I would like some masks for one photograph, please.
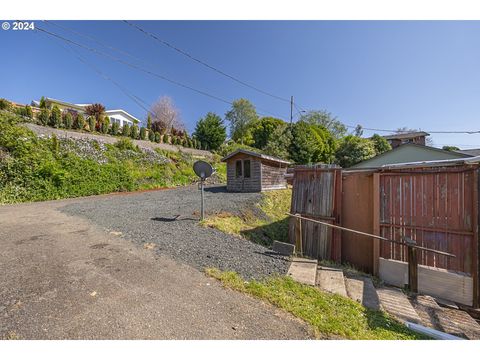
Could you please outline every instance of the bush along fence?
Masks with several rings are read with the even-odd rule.
[[[135,124],[131,126],[127,124],[122,127],[116,122],[111,123],[109,117],[101,115],[97,116],[88,116],[73,110],[67,110],[61,111],[55,104],[52,108],[42,107],[34,107],[27,105],[16,104],[5,99],[0,99],[0,110],[4,110],[12,112],[23,117],[27,121],[36,123],[40,125],[69,130],[81,131],[127,137],[132,139],[149,141],[159,143],[163,143],[202,150],[206,150],[198,140],[189,136],[186,131],[176,129],[172,129],[170,133],[163,132],[156,132],[151,129],[151,122],[149,121],[146,127]]]
[[[378,276],[387,283],[401,287],[408,285],[411,257],[410,248],[417,247],[416,255],[418,284],[416,284],[419,292],[470,306],[478,307],[480,303],[479,272],[479,238],[478,231],[479,215],[480,159],[458,159],[440,162],[429,162],[418,165],[393,165],[374,170],[344,170],[340,168],[306,167],[294,169],[291,213],[315,221],[290,217],[289,240],[294,243],[301,239],[300,248],[305,256],[350,264],[359,269]],[[373,235],[369,236],[324,225],[319,222],[331,224]],[[381,241],[381,237],[392,241]]]

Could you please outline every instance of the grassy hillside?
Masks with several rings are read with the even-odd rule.
[[[91,140],[80,140],[39,137],[21,125],[23,118],[8,112],[0,111],[0,204],[58,199],[114,192],[139,190],[190,184],[197,179],[191,167],[196,158],[184,153],[173,153],[160,150],[150,150],[140,149],[127,139],[121,139],[114,145],[106,144]],[[213,165],[218,169],[217,181],[225,181],[225,165],[217,160]]]
[[[288,242],[288,216],[285,214],[290,211],[292,189],[286,189],[282,190],[275,190],[262,193],[262,197],[259,203],[255,204],[254,208],[245,209],[240,216],[228,213],[223,213],[208,217],[204,220],[203,225],[214,228],[227,233],[244,237],[250,240],[265,246],[270,246],[274,240]]]

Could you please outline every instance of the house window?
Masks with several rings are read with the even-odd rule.
[[[246,178],[250,178],[251,176],[251,161],[249,160],[244,160],[244,177]]]
[[[242,175],[242,162],[241,160],[237,160],[236,163],[236,173],[235,171],[236,177],[241,177]]]

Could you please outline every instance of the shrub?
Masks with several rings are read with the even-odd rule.
[[[136,151],[136,152],[140,151],[138,147],[133,143],[131,139],[127,138],[121,138],[114,144],[118,149],[123,150],[129,150]]]
[[[111,134],[115,136],[118,135],[119,131],[119,124],[118,122],[114,122],[113,124],[112,122],[111,130]]]
[[[56,105],[52,108],[49,120],[49,125],[53,127],[57,128],[61,127],[62,123],[62,115],[60,109]]]
[[[140,139],[142,140],[146,140],[146,129],[145,127],[141,127],[140,130]]]
[[[130,135],[132,139],[137,139],[139,134],[139,129],[137,125],[133,125],[131,128],[131,132]]]
[[[0,110],[10,110],[12,106],[12,104],[7,100],[3,98],[1,98],[0,101]]]
[[[28,118],[33,119],[33,112],[31,106],[27,105],[25,107],[25,111],[26,115]]]
[[[90,132],[94,132],[95,130],[96,122],[96,118],[93,116],[89,116],[88,119],[89,130]]]
[[[39,103],[39,108],[44,109],[48,108],[47,107],[46,102],[46,100],[44,96],[42,96]]]
[[[131,128],[130,128],[129,124],[125,124],[122,129],[122,135],[128,137],[129,137],[131,132]]]
[[[102,120],[101,125],[101,131],[103,134],[107,134],[110,124],[110,120],[108,116],[107,116]]]
[[[73,124],[73,117],[71,113],[67,113],[64,118],[64,125],[66,129],[71,129]]]
[[[169,142],[169,139],[167,134],[166,133],[163,135],[162,142],[166,144],[170,143]]]
[[[160,143],[161,140],[161,136],[159,132],[155,132],[154,138],[155,142]]]
[[[82,130],[84,128],[85,124],[85,119],[83,115],[82,114],[78,114],[74,121],[73,125],[74,129]]]
[[[47,125],[49,121],[50,113],[48,109],[46,108],[41,108],[40,112],[37,117],[38,122],[42,125],[46,126]]]
[[[148,139],[152,142],[156,141],[155,140],[155,136],[154,132],[150,129],[149,131],[148,129]]]

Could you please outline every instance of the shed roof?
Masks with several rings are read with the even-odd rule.
[[[290,164],[290,162],[279,158],[268,155],[263,154],[248,150],[244,149],[237,149],[223,158],[221,161],[225,162],[225,161],[234,156],[240,153],[242,153],[263,159],[267,160],[284,164]]]

